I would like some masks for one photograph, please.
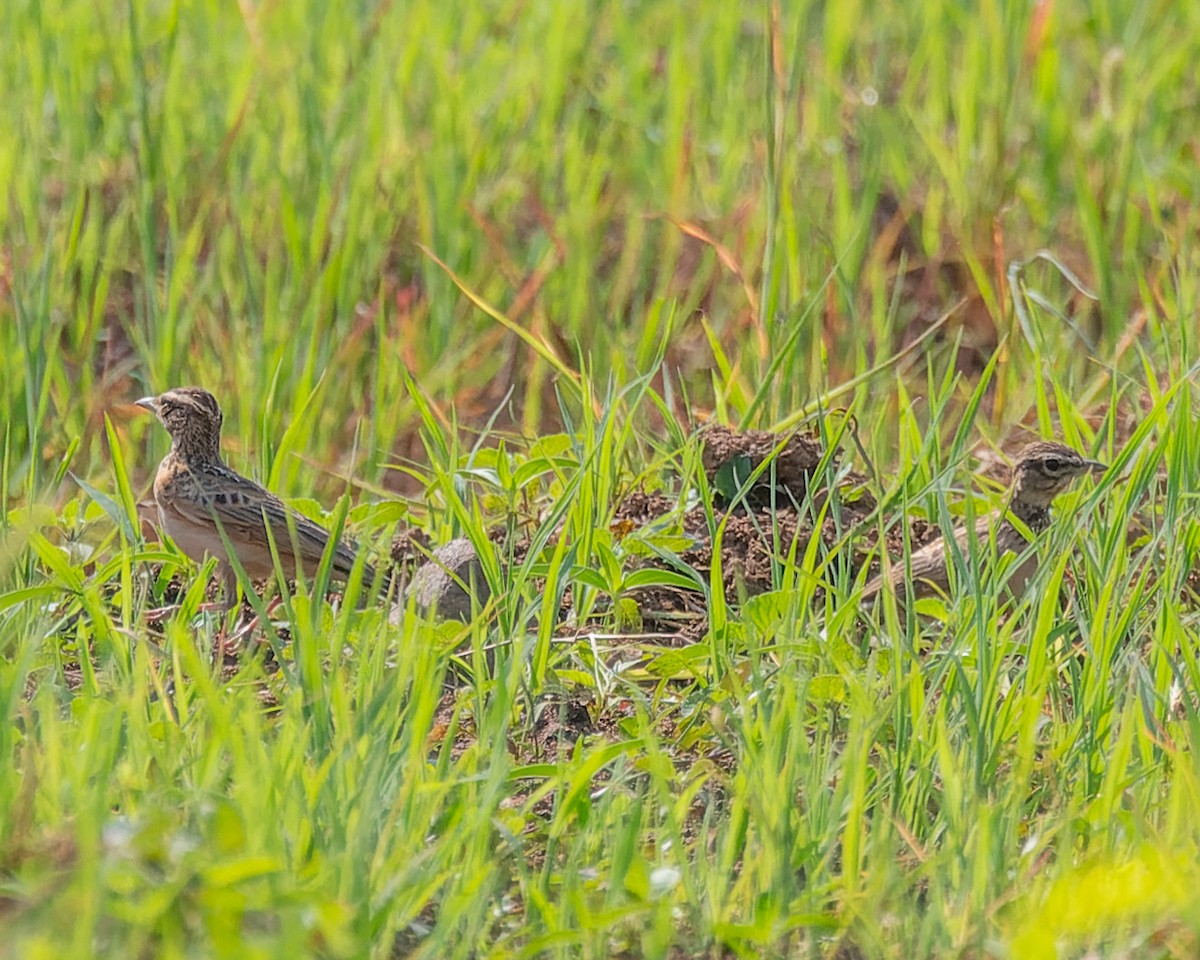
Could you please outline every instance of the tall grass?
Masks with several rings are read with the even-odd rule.
[[[1200,275],[1194,159],[1200,7],[1130,2],[843,4],[322,4],[16,2],[0,8],[0,332],[0,709],[0,953],[15,956],[1192,956],[1197,946],[1197,617],[1189,587],[1199,545],[1194,331]],[[646,570],[639,558],[678,556],[683,509],[707,511],[711,537],[725,536],[689,430],[708,414],[749,427],[806,424],[868,476],[880,532],[903,514],[952,524],[998,502],[971,457],[1033,433],[1059,437],[1114,464],[1103,480],[1062,498],[1034,590],[1016,605],[965,565],[953,599],[908,622],[889,605],[864,625],[849,556],[863,530],[775,546],[775,590],[730,605],[721,570]],[[225,403],[228,460],[314,515],[325,505],[378,555],[401,524],[473,540],[493,596],[469,625],[290,597],[269,637],[224,675],[211,666],[219,623],[202,609],[207,571],[140,537],[135,505],[166,440],[123,404],[180,382],[203,383]],[[705,597],[713,627],[700,642],[666,648],[637,629],[636,588],[684,585]],[[620,499],[635,487],[683,498],[661,526],[629,532],[614,522]],[[840,524],[837,500],[802,504],[815,522]],[[146,614],[171,598],[179,605],[160,626]]]

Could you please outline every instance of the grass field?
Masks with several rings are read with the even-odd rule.
[[[1200,267],[1200,4],[1159,0],[672,3],[435,2],[9,0],[0,11],[0,321],[0,957],[1194,957],[1200,949],[1200,527],[1196,377]],[[218,618],[198,610],[213,572],[142,536],[136,513],[168,438],[132,400],[182,383],[201,383],[223,400],[227,461],[384,558],[398,532],[470,538],[482,552],[494,599],[468,624],[328,604],[299,588],[228,670],[211,665]],[[998,463],[1031,435],[1056,437],[1114,466],[1060,500],[1034,589],[1016,604],[971,576],[912,623],[887,604],[863,624],[853,539],[913,518],[946,525],[999,504]],[[726,589],[728,569],[655,574],[643,561],[682,552],[684,513],[700,510],[718,544],[729,529],[692,432],[703,422],[813,434],[827,451],[818,479],[832,489],[853,469],[880,508],[838,542],[773,540],[770,589],[751,598]],[[665,640],[647,625],[637,590],[690,578],[705,611],[699,635]],[[631,492],[666,495],[677,507],[644,527],[621,518]],[[838,496],[792,505],[810,528],[834,517]]]

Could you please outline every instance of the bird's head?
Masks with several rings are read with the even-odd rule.
[[[1071,448],[1057,442],[1037,441],[1025,447],[1018,458],[1014,472],[1013,488],[1014,498],[1033,506],[1048,507],[1055,498],[1066,490],[1075,479],[1086,474],[1099,474],[1107,469],[1105,464],[1085,457]]]
[[[154,413],[170,435],[176,452],[185,458],[202,457],[219,461],[219,440],[223,417],[219,404],[210,392],[198,387],[178,387],[159,395],[146,397],[135,401],[137,405]]]

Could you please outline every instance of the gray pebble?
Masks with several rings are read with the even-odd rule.
[[[469,539],[461,538],[449,542],[433,551],[431,558],[419,567],[391,616],[392,622],[398,622],[410,598],[414,601],[417,611],[424,615],[435,609],[439,618],[469,620],[472,614],[472,590],[478,607],[484,606],[490,598],[490,592],[477,552]]]

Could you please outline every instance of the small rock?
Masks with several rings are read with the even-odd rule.
[[[490,599],[490,591],[476,550],[467,538],[458,538],[432,551],[431,558],[419,567],[400,601],[391,614],[391,622],[398,622],[409,599],[413,599],[418,612],[425,615],[435,609],[440,618],[470,620],[472,613],[472,594],[480,608]]]

